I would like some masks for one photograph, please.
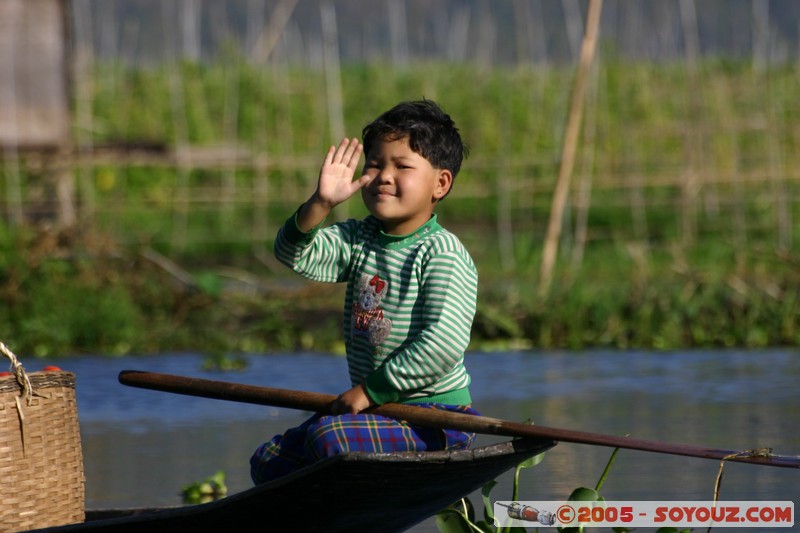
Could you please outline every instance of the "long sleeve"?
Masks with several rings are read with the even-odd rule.
[[[326,282],[341,282],[346,280],[351,261],[351,253],[352,247],[350,241],[355,224],[352,220],[323,229],[319,226],[304,234],[297,226],[295,213],[284,224],[277,234],[274,247],[275,257],[282,263],[304,277],[315,281]]]

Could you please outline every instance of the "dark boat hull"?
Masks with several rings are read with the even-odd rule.
[[[354,453],[335,456],[288,476],[211,503],[164,509],[87,512],[87,522],[47,529],[56,532],[99,531],[116,533],[145,531],[149,533],[167,532],[266,531],[379,531],[386,532],[403,531],[424,520],[525,460],[554,446],[555,441],[523,439],[468,450],[448,452],[370,454]]]

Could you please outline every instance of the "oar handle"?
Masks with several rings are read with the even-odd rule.
[[[331,405],[337,396],[327,394],[257,386],[199,378],[130,370],[124,370],[119,375],[119,383],[140,388],[207,398],[312,411],[327,414],[331,414]],[[403,420],[419,425],[438,428],[443,427],[479,433],[504,435],[501,428],[503,421],[489,418],[417,407],[411,405],[390,403],[370,408],[366,412]],[[507,436],[519,436],[515,434]]]
[[[602,446],[709,459],[726,460],[778,467],[800,468],[800,457],[774,455],[757,450],[737,451],[668,443],[518,423],[487,417],[470,415],[403,404],[385,404],[370,409],[366,412],[403,420],[413,424],[429,427],[454,429],[476,433],[512,437],[522,437]],[[330,414],[331,403],[336,399],[334,395],[273,388],[157,373],[127,370],[120,373],[119,380],[123,384],[141,388],[201,397],[280,407],[299,409]]]
[[[257,386],[191,377],[131,370],[125,370],[119,373],[119,383],[134,387],[207,398],[305,410],[326,413],[330,413],[330,407],[336,396],[327,394],[297,391]]]

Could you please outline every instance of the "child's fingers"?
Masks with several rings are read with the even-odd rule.
[[[350,181],[347,186],[348,188],[348,197],[349,197],[355,194],[361,189],[368,184],[371,179],[369,176],[361,176],[360,178]]]
[[[325,158],[324,163],[327,167],[333,163],[334,155],[336,151],[336,147],[332,145],[331,145],[327,153]]]
[[[374,179],[374,177],[367,174],[364,174],[359,178],[355,181],[357,188],[356,190],[366,186],[367,185]]]
[[[345,137],[340,143],[336,151],[332,161],[337,164],[343,164],[347,165],[350,156],[348,154],[352,153],[352,148],[350,140]]]
[[[354,170],[357,167],[360,160],[360,157],[363,151],[363,146],[358,140],[354,138],[348,148],[348,152],[346,156],[347,162],[347,166]]]
[[[359,141],[355,137],[351,140],[345,138],[340,145],[339,150],[340,156],[338,162],[346,166],[352,166],[354,157],[355,154],[356,165],[361,152],[361,146]]]

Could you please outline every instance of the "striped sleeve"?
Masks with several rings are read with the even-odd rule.
[[[346,280],[350,268],[352,244],[351,237],[356,230],[356,221],[350,220],[322,229],[320,225],[307,232],[301,231],[297,225],[295,212],[284,224],[277,234],[274,247],[274,252],[276,259],[307,279],[322,282],[340,282]]]

